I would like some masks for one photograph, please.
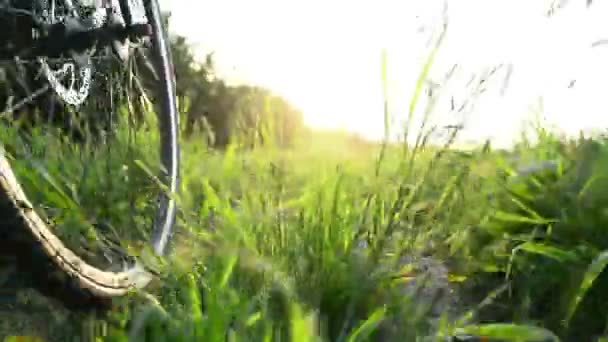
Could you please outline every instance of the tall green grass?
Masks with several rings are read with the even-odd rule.
[[[397,262],[404,255],[429,255],[444,261],[451,268],[451,280],[462,284],[462,302],[454,309],[455,314],[443,323],[443,335],[460,327],[460,331],[499,336],[513,341],[524,335],[533,340],[541,340],[552,334],[530,326],[547,326],[558,332],[558,327],[542,322],[548,315],[521,317],[519,293],[531,283],[512,279],[526,273],[513,264],[521,262],[511,257],[515,250],[530,250],[508,234],[491,235],[498,219],[503,230],[512,229],[513,220],[521,224],[520,210],[509,205],[508,182],[516,182],[501,176],[501,156],[486,148],[465,154],[429,149],[419,155],[409,176],[404,181],[400,162],[385,165],[381,174],[375,175],[376,163],[373,158],[336,159],[278,150],[264,149],[244,153],[235,148],[221,154],[210,151],[188,154],[186,143],[182,197],[183,208],[170,271],[159,291],[160,308],[154,304],[156,314],[135,314],[135,321],[143,320],[160,331],[169,331],[171,338],[188,340],[197,334],[223,339],[226,334],[237,340],[291,339],[314,340],[363,340],[390,335],[392,339],[411,340],[435,333],[429,309],[402,291],[402,283],[391,281],[408,266]],[[113,330],[116,338],[145,332],[124,326],[124,330]],[[478,306],[484,298],[507,282],[510,287]],[[529,146],[529,153],[548,153],[546,145]],[[466,289],[482,282],[482,298],[474,297],[478,292]],[[534,174],[516,181],[525,183],[544,175]],[[495,323],[487,326],[467,326],[472,323]],[[537,265],[531,258],[527,266],[538,268],[542,261]],[[393,149],[386,155],[401,154],[401,149]],[[510,266],[509,278],[502,278]],[[357,247],[363,242],[368,246],[364,249]],[[508,304],[508,310],[495,309]],[[502,270],[501,277],[491,277]],[[533,305],[547,305],[540,300]],[[498,252],[498,246],[509,251]],[[538,282],[547,281],[539,275]]]
[[[534,144],[524,139],[511,151],[494,151],[489,143],[464,153],[451,147],[457,130],[450,133],[443,144],[429,145],[421,128],[413,146],[360,144],[332,134],[313,134],[310,141],[291,148],[264,146],[250,150],[233,143],[224,151],[213,150],[197,139],[182,142],[182,178],[176,236],[159,281],[148,289],[123,300],[100,322],[90,317],[75,322],[102,324],[103,338],[110,341],[286,341],[438,340],[452,334],[469,334],[511,341],[587,341],[606,334],[607,243],[606,224],[608,149],[607,138],[564,140],[538,127]],[[44,169],[36,168],[31,158],[15,159],[15,169],[36,202],[77,215],[87,223],[102,219],[125,229],[133,226],[133,208],[138,209],[140,219],[150,218],[149,197],[158,190],[138,159],[152,164],[154,133],[143,137],[143,144],[130,145],[128,131],[122,131],[110,145],[113,152],[76,147],[56,135],[35,131],[28,150],[20,150],[19,138],[9,128],[1,130],[2,145],[13,154],[45,156]],[[430,257],[448,268],[447,280],[456,300],[439,315],[433,312],[433,304],[423,300],[424,287],[410,288],[410,284],[427,275],[415,262]],[[409,110],[412,116],[439,44],[433,49],[420,75]],[[549,167],[523,172],[522,165],[551,160]],[[65,237],[79,228],[59,219],[58,228]],[[113,186],[112,180],[129,178],[128,186]],[[89,182],[82,181],[86,172],[94,173]]]
[[[247,151],[234,146],[220,153],[192,141],[183,141],[183,182],[179,196],[180,210],[173,249],[160,282],[148,289],[156,300],[143,302],[132,297],[105,322],[107,340],[322,340],[333,341],[387,338],[412,341],[425,336],[458,332],[491,335],[513,340],[525,335],[534,340],[551,336],[542,326],[567,339],[583,340],[602,334],[606,317],[602,305],[605,260],[603,172],[605,168],[606,144],[603,138],[564,142],[541,130],[536,145],[521,144],[513,153],[495,152],[487,145],[466,153],[427,146],[420,149],[405,173],[401,148],[388,145],[380,172],[376,173],[380,146],[358,153],[350,153],[348,144],[342,144],[343,152],[320,151],[314,146],[283,149],[268,147]],[[448,316],[435,318],[430,307],[403,291],[410,277],[398,277],[412,268],[403,262],[403,256],[429,256],[442,261],[450,270],[449,278],[460,299]],[[105,211],[97,193],[105,190],[110,199],[127,198],[134,189],[108,186],[98,190],[92,182],[90,190],[66,194],[79,209],[105,219],[125,220],[118,201]],[[54,147],[63,165],[82,164],[82,154],[72,153],[73,145],[57,143]],[[556,161],[556,167],[518,176],[517,165],[540,159]],[[50,179],[63,179],[62,187],[77,176],[49,163]],[[105,169],[106,157],[89,159],[88,167]],[[57,191],[50,188],[36,188],[35,196]],[[21,175],[37,171],[25,167],[16,169]],[[116,178],[124,169],[112,167],[111,176]]]

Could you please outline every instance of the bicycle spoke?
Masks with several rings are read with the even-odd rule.
[[[137,57],[141,58],[143,66],[147,67],[146,68],[146,72],[149,74],[147,75],[153,77],[154,80],[160,80],[160,78],[157,72],[152,63],[146,54],[142,49],[136,49],[136,51]]]
[[[25,106],[31,103],[38,98],[51,90],[51,86],[47,83],[36,91],[32,92],[29,89],[26,82],[21,78],[17,78],[17,82],[29,95],[25,97],[19,101],[15,104],[5,109],[2,115],[10,114],[15,112],[19,110]],[[64,74],[57,79],[62,80],[65,76]]]
[[[34,92],[29,96],[21,100],[14,105],[6,109],[3,113],[3,115],[9,114],[17,111],[33,101],[35,99],[46,93],[50,90],[50,86],[48,84]]]
[[[144,47],[135,45],[130,41],[123,42],[124,51],[135,52],[119,56],[105,41],[93,46],[86,45],[75,54],[63,51],[61,43],[44,52],[45,41],[35,41],[43,34],[32,21],[46,25],[61,24],[67,20],[87,22],[101,9],[83,5],[75,0],[53,0],[26,2],[0,0],[0,20],[12,26],[6,36],[16,35],[17,40],[0,47],[0,71],[4,71],[6,81],[0,95],[1,106],[6,108],[0,115],[0,142],[6,149],[12,161],[0,159],[0,167],[14,171],[15,176],[10,181],[31,205],[29,213],[39,219],[23,223],[41,248],[59,269],[78,279],[89,288],[109,297],[124,294],[133,282],[143,287],[149,280],[149,274],[136,264],[134,258],[148,245],[160,254],[164,253],[165,238],[160,248],[151,234],[169,236],[176,210],[161,193],[161,187],[157,183],[161,177],[163,161],[177,168],[177,111],[172,107],[174,102],[173,75],[165,75],[173,70],[164,36],[152,36],[155,43]],[[151,0],[146,9],[154,13],[151,23],[154,35],[163,29],[156,0]],[[12,12],[1,6],[9,3],[25,7]],[[79,260],[74,263],[89,269],[70,269],[75,254]],[[175,171],[169,180],[172,186],[178,182]],[[37,37],[12,32],[29,32],[30,27]],[[20,17],[12,24],[11,15]],[[128,275],[115,273],[128,270]]]

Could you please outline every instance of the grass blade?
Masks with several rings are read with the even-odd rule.
[[[586,293],[591,287],[593,283],[606,267],[608,264],[608,251],[604,251],[597,256],[588,267],[586,271],[581,284],[578,290],[574,296],[572,302],[569,306],[567,315],[565,321],[566,327],[574,315],[579,305]]]
[[[574,253],[552,245],[544,243],[527,242],[520,245],[515,249],[525,251],[531,253],[542,255],[553,259],[557,261],[562,262],[574,261],[577,259],[577,255]]]
[[[511,324],[485,324],[481,325],[473,325],[457,329],[457,334],[468,334],[478,336],[482,336],[487,339],[497,339],[505,341],[537,342],[553,341],[557,342],[560,339],[554,334],[546,329],[532,326]]]
[[[372,313],[369,318],[360,325],[347,337],[346,341],[351,342],[359,341],[363,340],[370,335],[383,319],[386,313],[386,310],[383,306]]]

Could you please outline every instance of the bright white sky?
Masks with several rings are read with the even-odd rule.
[[[303,110],[307,124],[321,128],[344,128],[372,138],[381,138],[384,133],[381,70],[381,52],[384,47],[388,52],[389,96],[392,114],[399,123],[405,117],[416,79],[430,47],[429,39],[441,22],[443,1],[428,0],[163,0],[162,6],[173,13],[171,25],[174,32],[184,35],[203,53],[215,51],[218,68],[222,75],[233,82],[243,82],[263,85],[282,95]],[[497,73],[495,81],[479,99],[475,110],[466,116],[464,140],[479,140],[490,137],[500,144],[507,144],[520,132],[522,121],[531,117],[530,107],[542,96],[544,105],[542,115],[552,124],[570,133],[585,129],[608,127],[608,45],[592,48],[591,43],[608,38],[608,23],[602,15],[608,12],[608,1],[597,1],[587,10],[584,0],[572,0],[552,17],[545,16],[552,0],[463,0],[448,2],[449,28],[430,78],[438,82],[453,64],[459,65],[446,95],[454,94],[457,107],[463,101],[462,88],[473,74],[479,74],[485,68],[508,62],[514,65],[509,87],[503,97],[498,93],[505,72]],[[462,116],[449,112],[446,105],[437,107],[435,116],[446,123],[462,120]],[[575,86],[568,88],[570,81],[576,79]]]

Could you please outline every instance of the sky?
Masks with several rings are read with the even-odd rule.
[[[316,128],[342,128],[376,140],[384,137],[383,97],[388,96],[392,127],[402,127],[419,74],[442,28],[444,1],[429,0],[161,0],[161,7],[172,12],[171,28],[175,33],[185,36],[201,56],[213,51],[220,74],[232,83],[245,83],[262,85],[285,97],[304,112],[306,124]],[[550,17],[546,15],[554,0],[462,0],[447,2],[447,30],[430,71],[429,80],[442,85],[438,102],[429,121],[440,124],[464,123],[463,141],[480,141],[489,138],[499,145],[508,145],[517,137],[524,123],[537,113],[550,125],[569,134],[608,126],[608,85],[608,45],[591,48],[593,42],[608,38],[608,23],[600,17],[608,10],[608,1],[596,1],[587,9],[585,0],[560,1],[563,6]],[[486,91],[474,97],[475,107],[465,113],[450,110],[453,97],[457,107],[473,94],[465,86],[473,76],[482,76],[483,72],[499,65],[504,66],[485,82]],[[382,50],[387,52],[387,93],[383,93]],[[419,120],[429,99],[424,94],[414,115]],[[512,68],[506,92],[500,92],[509,64]],[[455,66],[453,76],[445,81],[445,74]]]

